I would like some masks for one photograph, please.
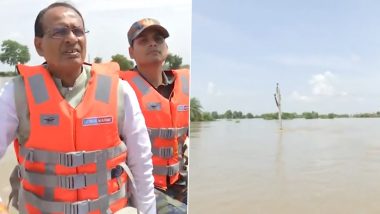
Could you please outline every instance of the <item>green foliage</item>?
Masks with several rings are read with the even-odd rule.
[[[94,63],[101,63],[102,62],[102,58],[100,57],[95,57],[94,59]]]
[[[121,70],[128,70],[133,68],[134,66],[134,65],[133,61],[126,59],[128,58],[121,54],[118,54],[111,56],[111,61],[116,62],[119,64]]]
[[[7,71],[3,72],[0,72],[0,77],[6,77],[17,76],[18,75],[17,72],[13,71]]]
[[[201,121],[202,119],[202,107],[199,100],[198,99],[193,97],[193,98],[190,99],[190,120],[193,121]]]
[[[249,113],[247,113],[246,118],[250,119],[254,118],[253,114]]]
[[[380,117],[380,113],[378,112],[374,113],[362,113],[353,115],[353,117],[360,118],[371,118]]]
[[[168,54],[168,55],[165,61],[165,68],[170,70],[173,69],[177,69],[181,67],[182,61],[182,57],[178,56],[179,55]]]
[[[11,66],[17,65],[19,63],[23,64],[29,61],[30,59],[30,54],[27,46],[26,45],[22,45],[19,43],[15,41],[11,40],[4,40],[1,45],[1,49],[2,53],[0,53],[0,61],[3,63],[9,64]]]
[[[337,116],[333,113],[329,113],[328,116],[329,119],[332,119],[336,117]]]
[[[262,118],[266,120],[277,120],[278,118],[278,113],[264,113],[266,114],[262,114],[261,117]]]
[[[203,112],[202,117],[202,121],[212,121],[216,119],[214,118],[213,118],[210,112]]]
[[[318,117],[318,113],[313,111],[311,112],[306,112],[302,113],[303,117],[306,119],[317,119]]]
[[[224,115],[225,115],[225,118],[230,119],[232,119],[233,115],[231,110],[227,110]]]
[[[293,113],[283,112],[282,115],[282,119],[293,119],[297,118],[297,113]]]
[[[219,116],[217,112],[216,111],[212,111],[214,112],[211,112],[211,115],[213,119],[219,119]]]

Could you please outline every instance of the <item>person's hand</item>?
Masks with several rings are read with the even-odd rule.
[[[9,214],[8,210],[6,205],[2,203],[0,203],[0,214]]]

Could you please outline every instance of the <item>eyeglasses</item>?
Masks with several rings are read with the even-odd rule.
[[[48,36],[52,38],[61,39],[67,37],[71,32],[77,37],[82,37],[87,33],[89,33],[89,31],[81,28],[76,27],[72,28],[66,27],[56,27],[49,30],[47,32]]]

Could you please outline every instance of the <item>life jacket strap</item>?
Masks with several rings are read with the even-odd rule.
[[[111,176],[111,170],[107,170],[107,172],[98,172],[90,174],[85,174],[63,175],[52,175],[30,171],[21,166],[21,177],[26,180],[30,183],[36,185],[47,187],[57,188],[58,187],[72,190],[76,189],[80,189],[91,185],[100,183],[99,179],[100,175],[106,173],[108,178],[112,177]]]
[[[152,146],[152,154],[156,156],[160,156],[162,158],[169,158],[173,157],[173,148],[171,147],[165,147],[157,148]]]
[[[84,214],[101,209],[104,207],[109,207],[108,201],[112,203],[122,198],[126,198],[126,187],[124,183],[119,190],[115,192],[110,195],[103,195],[97,199],[93,200],[85,200],[72,203],[68,202],[49,201],[41,199],[40,197],[26,190],[21,186],[20,189],[20,195],[23,199],[25,204],[30,204],[38,209],[42,212],[51,213],[56,213],[58,212],[66,214]]]
[[[154,139],[154,138],[159,137],[165,139],[170,139],[181,136],[187,133],[188,129],[188,127],[183,127],[181,128],[148,128],[148,132],[150,137]]]
[[[111,159],[116,157],[123,153],[127,150],[126,146],[122,141],[119,145],[103,150],[98,150],[86,152],[87,151],[73,152],[64,153],[58,152],[54,152],[43,150],[33,149],[22,146],[20,148],[20,155],[28,161],[33,162],[40,162],[54,165],[59,164],[68,167],[76,167],[81,165],[85,165],[91,163],[97,163],[99,157],[104,157],[104,155],[106,159]]]
[[[166,166],[153,166],[153,174],[161,175],[172,176],[179,172],[179,163],[177,163],[172,165]]]

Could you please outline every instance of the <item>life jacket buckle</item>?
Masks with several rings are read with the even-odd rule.
[[[25,157],[26,160],[32,162],[33,162],[33,151],[28,151],[28,152]]]
[[[175,129],[169,128],[167,129],[160,129],[160,135],[162,138],[169,139],[173,138],[175,135]]]
[[[89,213],[90,209],[89,208],[89,200],[85,200],[87,201],[83,201],[72,203],[68,203],[64,205],[64,208],[63,213],[66,214],[85,214]]]
[[[68,153],[60,154],[60,164],[65,166],[68,167],[75,167],[81,165],[83,165],[85,160],[84,153],[85,152],[71,152],[73,153]]]
[[[172,157],[173,155],[173,148],[171,147],[166,147],[164,148],[160,148],[159,152],[161,157],[168,158]]]

